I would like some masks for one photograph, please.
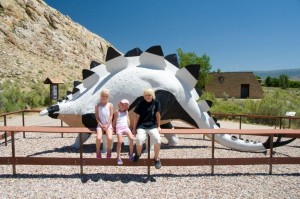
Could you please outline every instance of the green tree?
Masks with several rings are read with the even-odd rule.
[[[289,77],[286,75],[283,74],[279,76],[279,86],[284,89],[288,88],[288,85]]]
[[[207,84],[209,82],[211,78],[208,74],[210,71],[211,70],[210,57],[205,54],[204,53],[201,57],[199,56],[194,52],[183,52],[182,49],[179,48],[177,51],[179,59],[179,63],[180,67],[184,67],[191,64],[198,64],[200,65],[199,78],[196,87],[202,89],[206,86],[204,85]]]
[[[271,86],[274,87],[279,87],[279,79],[277,78],[271,78]]]
[[[288,80],[288,84],[289,88],[300,88],[300,81],[296,81]]]
[[[271,85],[271,77],[269,75],[265,80],[265,85],[268,87],[272,86]]]

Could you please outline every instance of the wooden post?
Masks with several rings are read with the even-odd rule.
[[[82,161],[83,157],[83,146],[82,133],[80,133],[80,175],[83,175],[83,159]]]
[[[269,173],[271,176],[272,172],[272,167],[273,153],[273,139],[274,135],[272,134],[270,137],[270,156],[269,169]]]
[[[215,134],[212,134],[212,140],[211,138],[212,142],[212,155],[211,159],[212,159],[211,171],[211,175],[214,175],[214,160],[215,146]]]
[[[5,134],[5,146],[7,146],[7,133],[5,130],[4,134],[5,132],[4,136]],[[6,115],[4,115],[4,126],[7,126]]]
[[[12,155],[13,161],[12,165],[13,175],[17,174],[16,173],[16,169],[15,156],[15,142],[14,137],[14,133],[12,130],[11,134],[11,138],[12,148]]]
[[[25,125],[25,120],[24,113],[24,109],[22,112],[22,122],[23,128]],[[23,138],[25,138],[25,132],[23,132]]]
[[[279,128],[282,129],[282,117],[278,117],[280,118],[280,121]]]
[[[241,115],[239,115],[239,129],[241,129]],[[239,134],[239,138],[241,138],[241,134]]]
[[[150,141],[150,137],[148,133],[148,159],[147,157],[148,161],[148,162],[150,162],[150,156],[151,148]],[[148,177],[150,177],[150,163],[149,163],[147,165],[148,172],[147,173]]]
[[[61,127],[63,127],[63,121],[61,119]],[[62,132],[61,134],[61,138],[65,137],[64,136]]]

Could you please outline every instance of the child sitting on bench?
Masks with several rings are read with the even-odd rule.
[[[123,164],[122,160],[120,156],[121,150],[121,146],[123,142],[123,137],[122,139],[123,134],[126,134],[130,141],[129,147],[130,149],[129,153],[128,153],[130,161],[132,161],[134,160],[133,155],[133,140],[134,138],[132,133],[130,129],[129,130],[130,121],[128,113],[129,103],[130,102],[126,99],[122,99],[118,104],[119,109],[114,113],[113,125],[115,128],[118,141],[117,146],[117,162],[120,166],[121,165]]]
[[[105,89],[103,89],[100,94],[100,103],[98,103],[95,107],[95,114],[98,125],[97,127],[96,146],[96,158],[101,159],[100,145],[102,141],[102,134],[106,132],[107,140],[107,158],[111,158],[111,154],[112,136],[113,130],[111,122],[112,122],[113,112],[113,104],[108,102],[109,96],[109,90]]]

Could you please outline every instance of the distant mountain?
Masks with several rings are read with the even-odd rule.
[[[273,77],[274,79],[274,77],[278,78],[279,76],[283,74],[289,76],[290,81],[291,80],[295,80],[300,81],[300,68],[296,68],[298,69],[287,69],[277,70],[261,71],[256,71],[252,72],[257,76],[259,76],[263,79],[264,79],[268,76]]]

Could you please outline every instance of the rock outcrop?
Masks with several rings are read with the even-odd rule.
[[[94,60],[98,62],[103,63],[105,59],[107,48],[112,45],[102,38],[91,32],[58,11],[50,7],[43,0],[0,0],[0,81],[6,79],[24,79],[24,82],[42,82],[47,77],[53,77],[62,79],[65,82],[76,79],[81,79],[81,68],[88,68],[91,61]]]

